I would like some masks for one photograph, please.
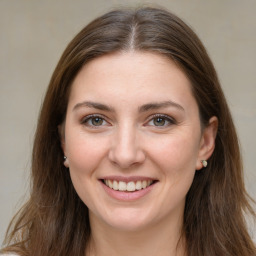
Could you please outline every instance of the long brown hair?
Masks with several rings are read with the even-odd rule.
[[[53,74],[43,103],[35,137],[32,160],[32,179],[31,196],[29,200],[12,221],[6,240],[6,247],[2,252],[16,252],[21,255],[37,256],[84,255],[90,234],[90,226],[88,218],[88,210],[76,193],[72,184],[68,170],[63,165],[63,154],[60,144],[58,128],[65,118],[66,111],[70,88],[74,78],[82,67],[91,60],[109,53],[121,51],[146,51],[158,53],[171,59],[181,68],[191,81],[193,93],[199,107],[202,127],[206,125],[212,116],[216,116],[219,121],[215,150],[209,161],[208,167],[201,171],[196,173],[193,183],[187,195],[184,216],[183,232],[186,242],[188,256],[242,256],[256,256],[256,249],[247,231],[244,217],[244,213],[254,213],[244,186],[241,160],[238,141],[232,118],[212,63],[203,45],[196,35],[184,22],[174,15],[162,9],[148,7],[134,10],[126,9],[112,11],[96,19],[87,26],[73,39],[64,52]]]

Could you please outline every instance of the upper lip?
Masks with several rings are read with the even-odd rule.
[[[99,179],[102,180],[111,180],[127,182],[133,181],[133,182],[146,180],[149,181],[147,180],[153,181],[158,180],[152,177],[142,176],[128,176],[130,177],[124,176],[106,176],[101,178]]]

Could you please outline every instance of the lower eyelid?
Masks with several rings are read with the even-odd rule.
[[[166,127],[172,124],[173,123],[168,120],[165,120],[165,124],[161,125],[150,124],[150,126],[159,127],[159,128],[162,127]],[[153,120],[152,120],[148,123],[153,122]]]

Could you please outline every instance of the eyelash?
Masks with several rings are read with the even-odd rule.
[[[97,128],[102,126],[106,124],[101,125],[103,124],[97,125],[89,124],[89,122],[90,122],[94,121],[92,120],[97,118],[100,119],[107,124],[109,124],[109,122],[107,122],[105,117],[101,115],[95,114],[93,114],[91,115],[86,116],[84,119],[82,119],[81,123],[86,126],[88,126],[92,128],[96,128],[97,130]]]
[[[167,115],[161,114],[156,114],[152,116],[151,116],[149,120],[146,124],[147,125],[156,127],[161,128],[165,128],[173,124],[176,124],[176,120],[171,117]],[[154,122],[155,118],[156,120],[157,118],[161,119],[165,122],[164,125],[158,125],[160,126],[152,124],[151,125],[148,123],[153,122]],[[167,125],[166,123],[167,121]]]
[[[156,114],[152,116],[150,116],[150,117],[144,126],[151,126],[160,128],[165,128],[173,124],[176,124],[176,120],[171,117],[167,115],[161,114]],[[109,123],[104,116],[96,114],[86,116],[83,120],[82,118],[81,124],[96,129],[99,127],[107,125],[111,125]],[[157,118],[161,119],[164,121],[164,125],[158,125],[150,124],[150,122],[154,122]],[[94,125],[92,123],[88,123],[93,121],[93,119],[97,119],[97,118],[101,120],[101,121],[106,124]],[[167,125],[166,123],[167,121]]]

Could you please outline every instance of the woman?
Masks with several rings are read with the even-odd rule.
[[[19,255],[100,255],[185,255],[189,256],[256,255],[256,249],[247,231],[243,212],[254,214],[243,184],[242,167],[237,137],[229,110],[214,68],[201,42],[191,29],[176,16],[164,10],[151,8],[143,8],[136,10],[119,10],[108,13],[90,23],[73,39],[64,52],[54,72],[42,107],[35,138],[32,161],[32,187],[30,199],[13,220],[2,253],[15,253]]]

